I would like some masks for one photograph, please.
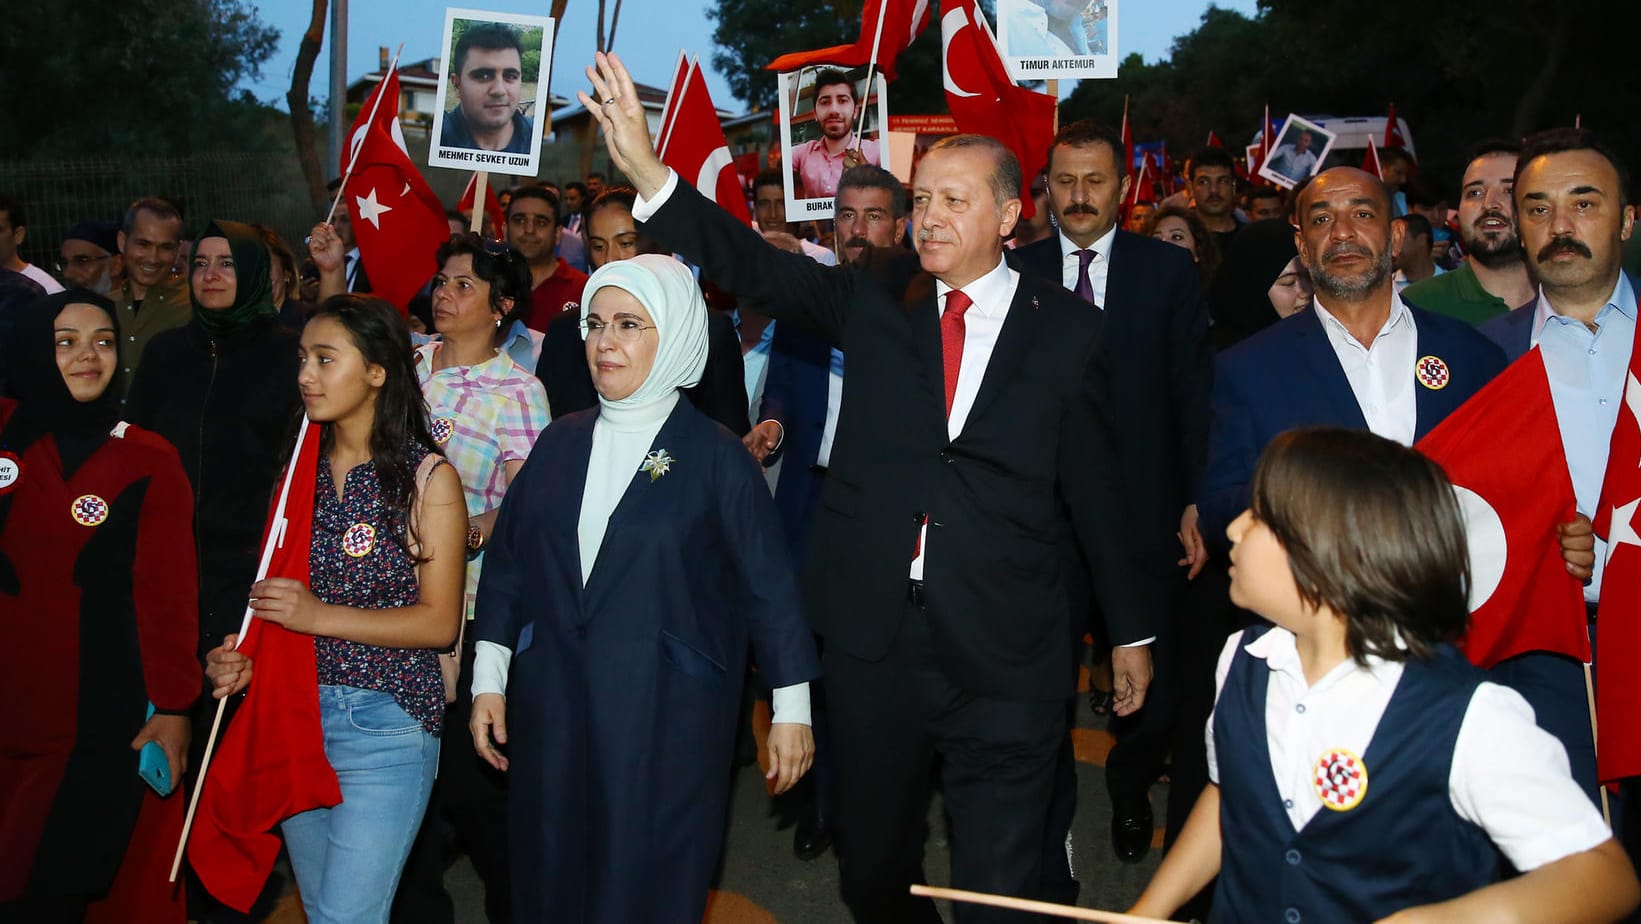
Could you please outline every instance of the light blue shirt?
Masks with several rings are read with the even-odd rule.
[[[749,400],[749,421],[755,425],[758,421],[758,415],[761,405],[776,322],[771,320],[765,327],[758,343],[743,353],[743,360],[746,392]],[[738,311],[734,315],[735,325],[738,331],[740,324],[740,317]]]
[[[1556,313],[1540,289],[1536,311],[1533,341],[1542,352],[1579,511],[1592,519],[1596,515],[1608,461],[1610,443],[1622,400],[1636,330],[1637,300],[1627,277],[1622,273],[1606,305],[1596,314],[1594,332],[1581,322]],[[1596,539],[1594,576],[1584,592],[1587,603],[1598,601],[1607,543]]]

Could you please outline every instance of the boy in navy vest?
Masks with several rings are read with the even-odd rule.
[[[1252,507],[1231,524],[1231,599],[1274,623],[1231,636],[1218,662],[1218,696],[1207,742],[1210,780],[1177,841],[1132,912],[1165,918],[1218,875],[1211,920],[1285,924],[1423,920],[1612,922],[1636,907],[1641,895],[1630,861],[1572,778],[1563,746],[1536,725],[1526,701],[1507,687],[1489,683],[1447,644],[1466,630],[1469,571],[1463,523],[1454,490],[1438,466],[1412,450],[1366,432],[1311,427],[1282,434],[1264,452],[1252,485]],[[1524,875],[1501,882],[1500,854]]]

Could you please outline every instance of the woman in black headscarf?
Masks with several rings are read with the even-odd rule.
[[[293,424],[301,408],[297,377],[298,335],[280,325],[271,296],[270,258],[264,239],[251,225],[213,220],[197,237],[189,276],[193,315],[189,325],[156,335],[146,349],[125,410],[129,421],[159,433],[176,447],[192,485],[199,566],[199,631],[197,653],[201,658],[240,625],[258,565],[262,531],[272,491],[287,456]],[[202,748],[209,715],[196,715],[196,752]]]
[[[0,675],[0,700],[14,705],[0,752],[0,919],[38,921],[183,921],[180,893],[167,887],[164,864],[181,830],[183,797],[146,792],[138,773],[140,747],[153,740],[162,748],[169,780],[179,780],[189,737],[188,711],[201,687],[194,651],[196,592],[191,498],[175,449],[156,435],[118,422],[118,397],[113,388],[119,332],[110,301],[78,288],[39,299],[16,311],[7,350],[16,401],[0,400],[0,632],[16,655]]]
[[[1212,334],[1216,348],[1222,350],[1307,306],[1311,297],[1311,282],[1297,254],[1294,228],[1287,220],[1273,219],[1246,225],[1232,241],[1210,290],[1210,310],[1213,323]]]

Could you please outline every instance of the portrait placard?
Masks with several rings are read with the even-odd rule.
[[[1283,188],[1291,189],[1313,176],[1325,160],[1337,135],[1298,115],[1289,114],[1277,136],[1266,162],[1261,165],[1258,175]]]
[[[782,160],[788,220],[831,219],[836,188],[843,171],[858,161],[891,169],[890,147],[886,134],[889,119],[885,78],[873,67],[870,89],[866,85],[868,66],[846,68],[821,65],[778,75]]]
[[[442,63],[443,77],[438,90],[428,163],[432,166],[530,176],[538,173],[543,139],[537,121],[545,112],[554,20],[549,17],[449,8],[445,14]]]
[[[1001,53],[1013,77],[1018,81],[1056,78],[1116,78],[1118,70],[1118,0],[996,0],[997,32]]]

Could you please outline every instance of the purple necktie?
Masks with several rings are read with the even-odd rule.
[[[1082,249],[1075,252],[1079,260],[1079,265],[1077,283],[1074,289],[1075,294],[1086,302],[1092,305],[1095,301],[1092,283],[1089,274],[1090,265],[1097,255],[1092,249]]]

